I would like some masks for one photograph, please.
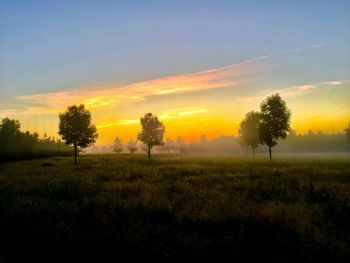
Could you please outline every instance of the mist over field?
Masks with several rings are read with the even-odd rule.
[[[277,145],[274,147],[274,151],[284,155],[288,154],[291,155],[296,154],[300,156],[309,154],[311,156],[340,156],[342,155],[347,156],[350,152],[350,143],[347,143],[345,134],[341,133],[327,134],[319,132],[320,133],[314,133],[310,131],[309,133],[300,135],[290,135],[284,140],[279,140]],[[252,155],[252,150],[248,147],[242,146],[239,137],[231,136],[221,136],[212,140],[209,140],[203,135],[200,140],[186,143],[179,136],[176,140],[166,139],[163,145],[155,148],[154,151],[158,153],[162,153],[166,154],[171,153],[175,153],[190,154],[194,155],[209,154],[213,155],[217,154]],[[113,144],[109,145],[93,146],[85,150],[83,153],[92,153],[96,154],[103,153],[113,153]],[[256,153],[262,155],[268,152],[268,150],[264,145],[257,148]],[[121,143],[121,153],[128,153],[129,151],[127,143],[125,144]],[[143,153],[144,151],[142,144],[137,144],[136,147],[137,148],[136,153]]]

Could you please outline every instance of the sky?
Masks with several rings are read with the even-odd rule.
[[[248,111],[259,110],[260,102],[268,96],[278,92],[286,102],[292,113],[291,126],[298,134],[309,131],[338,132],[344,130],[350,121],[350,1],[174,1],[34,1],[0,0],[0,118],[8,117],[20,120],[22,129],[58,137],[58,114],[73,104],[83,104],[91,111],[93,123],[97,126],[99,135],[98,144],[109,144],[118,136],[124,142],[135,139],[141,129],[139,120],[147,111],[156,114],[166,127],[166,137],[174,139],[181,135],[186,141],[197,140],[204,133],[210,140],[220,135],[237,135],[240,122]]]

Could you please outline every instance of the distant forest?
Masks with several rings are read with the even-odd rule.
[[[0,161],[28,159],[41,157],[60,156],[73,156],[74,150],[72,146],[66,144],[59,139],[52,138],[45,135],[39,139],[39,133],[21,132],[19,121],[6,118],[0,122]],[[285,153],[338,153],[350,151],[350,142],[346,137],[346,133],[326,133],[309,131],[307,134],[298,134],[291,132],[285,140],[278,140],[278,144],[274,147],[276,152]],[[240,140],[240,137],[222,135],[212,140],[208,140],[206,136],[202,135],[198,141],[194,141],[187,143],[179,136],[176,140],[166,139],[163,145],[155,147],[154,151],[158,153],[192,153],[196,154],[203,153],[243,154],[252,152],[251,148],[243,145]],[[124,144],[119,140],[118,142],[119,146],[114,145],[94,146],[90,147],[82,151],[86,153],[110,153],[114,151],[121,153],[147,152],[147,147],[143,144],[133,141]],[[257,153],[267,151],[267,146],[259,146],[256,150]]]
[[[345,133],[327,133],[319,132],[315,133],[310,130],[308,133],[300,134],[290,133],[285,140],[278,140],[278,144],[274,147],[276,152],[287,153],[333,153],[350,152],[350,141],[347,140]],[[238,154],[251,153],[251,148],[242,146],[239,137],[222,135],[212,140],[208,140],[206,136],[202,135],[198,141],[194,141],[187,143],[180,137],[176,140],[166,139],[164,145],[155,147],[154,151],[160,153],[173,153],[177,152],[184,153],[234,153]],[[113,145],[106,145],[102,146],[93,146],[87,149],[86,153],[105,153],[112,152],[114,147]],[[137,148],[136,152],[145,152],[147,149],[141,144],[137,144]],[[256,150],[257,153],[261,152],[265,152],[269,149],[265,146],[259,146]],[[128,145],[130,143],[121,146],[121,152],[129,152]]]
[[[4,118],[0,124],[0,161],[15,160],[28,159],[41,157],[58,156],[62,156],[73,155],[73,151],[72,147],[67,145],[63,142],[61,140],[48,137],[44,134],[43,138],[39,138],[39,134],[35,132],[31,133],[28,131],[24,132],[20,131],[20,123],[16,120],[12,120],[8,118]]]

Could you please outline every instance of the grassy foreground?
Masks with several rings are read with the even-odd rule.
[[[103,260],[109,258],[146,258],[171,260],[186,259],[211,261],[223,259],[232,259],[236,261],[268,260],[272,262],[320,261],[349,262],[350,256],[350,159],[288,159],[271,162],[264,160],[253,160],[231,157],[213,158],[209,157],[195,158],[178,155],[158,155],[149,163],[144,155],[87,155],[81,157],[78,166],[74,166],[72,157],[52,158],[0,164],[0,259],[9,262],[33,259],[47,262],[72,259],[81,260],[92,259]]]

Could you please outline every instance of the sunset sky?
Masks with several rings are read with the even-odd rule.
[[[64,111],[68,105],[83,103],[91,112],[99,133],[98,144],[109,144],[117,135],[124,141],[135,139],[140,129],[139,118],[147,112],[155,113],[166,126],[166,137],[175,138],[180,135],[188,141],[197,139],[204,133],[210,139],[222,135],[237,135],[239,124],[247,111],[259,109],[260,102],[269,95],[279,92],[292,112],[291,127],[300,134],[309,130],[329,132],[342,131],[350,122],[350,1],[158,1],[25,1],[1,0],[0,5],[0,118],[8,117],[18,119],[23,129],[58,137],[58,113]]]

